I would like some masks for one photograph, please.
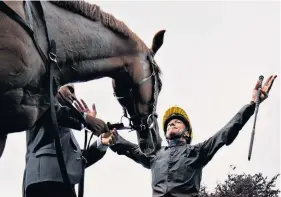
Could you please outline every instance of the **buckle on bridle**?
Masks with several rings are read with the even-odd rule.
[[[57,63],[57,55],[51,52],[49,52],[49,56],[50,60],[54,62],[55,63]]]
[[[140,131],[142,131],[146,130],[146,125],[142,124],[138,126],[140,126]]]
[[[158,115],[155,113],[153,113],[149,115],[147,119],[147,125],[149,125],[149,129],[152,129],[154,127],[155,121],[154,122],[153,117],[156,117],[156,119]]]

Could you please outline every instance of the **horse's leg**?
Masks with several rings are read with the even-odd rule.
[[[0,136],[0,159],[4,151],[6,143],[7,137],[7,135],[3,135],[5,136]]]

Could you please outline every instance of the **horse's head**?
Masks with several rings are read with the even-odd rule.
[[[130,125],[133,129],[137,130],[140,136],[143,135],[145,136],[148,132],[144,132],[152,128],[156,128],[158,133],[157,117],[156,110],[157,100],[161,89],[162,83],[160,77],[160,70],[154,59],[154,56],[163,43],[163,41],[165,30],[160,31],[154,36],[151,49],[144,53],[139,54],[126,61],[129,65],[125,68],[127,69],[121,71],[119,77],[113,80],[114,93],[117,98],[119,102],[123,107],[124,111],[124,115],[127,116],[127,111],[130,116]]]

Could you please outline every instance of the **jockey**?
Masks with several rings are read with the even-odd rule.
[[[258,81],[253,91],[251,102],[243,106],[237,114],[220,130],[211,137],[203,142],[191,146],[192,137],[193,133],[190,120],[187,114],[182,108],[175,106],[168,109],[163,118],[163,129],[169,146],[163,146],[153,155],[147,156],[142,153],[137,145],[130,142],[118,135],[117,138],[116,144],[110,147],[115,152],[120,155],[124,155],[152,171],[152,181],[153,197],[170,197],[174,196],[181,197],[198,197],[199,193],[202,174],[202,170],[214,156],[219,149],[225,145],[230,145],[235,139],[239,132],[254,113],[258,95],[258,88],[260,84],[260,81]],[[271,76],[261,89],[260,101],[263,102],[267,97],[276,76]]]
[[[181,139],[182,136],[186,141],[187,145],[191,143],[193,132],[192,134],[192,129],[189,117],[183,109],[177,106],[175,106],[170,108],[165,112],[165,113],[163,117],[163,128],[165,136],[167,135],[167,127],[170,127],[179,123],[181,123],[183,128],[179,131],[181,132],[179,133],[170,134],[170,138],[165,137],[168,141],[174,139]]]
[[[91,111],[81,98],[82,103],[76,99],[74,88],[72,85],[64,85],[59,91],[56,97],[58,102],[56,107],[59,108],[57,113],[59,126],[59,131],[64,158],[69,178],[73,187],[83,179],[84,167],[88,167],[101,159],[105,154],[108,146],[113,144],[115,140],[115,131],[109,131],[105,123],[96,117],[96,113],[95,105],[92,106],[92,110]],[[41,120],[31,129],[26,132],[27,144],[26,165],[23,182],[23,193],[24,197],[34,197],[38,196],[43,197],[55,197],[70,196],[66,187],[63,182],[62,177],[58,163],[55,148],[49,127],[50,123],[50,119],[46,117]],[[98,140],[96,141],[85,150],[81,149],[70,128],[78,130],[82,130],[82,121],[95,135],[99,136]],[[78,104],[76,107],[78,111],[67,107],[67,102],[72,103],[75,100]],[[78,119],[75,115],[75,110],[77,114],[82,113],[85,120]]]

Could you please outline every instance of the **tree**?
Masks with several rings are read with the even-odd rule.
[[[203,185],[203,186],[200,187],[200,191],[199,194],[200,197],[214,197],[216,196],[212,193],[208,193],[207,191],[207,187]]]
[[[268,177],[264,177],[261,172],[254,175],[246,174],[245,173],[241,174],[237,174],[231,173],[233,174],[228,174],[228,176],[226,180],[222,183],[217,184],[217,185],[214,192],[210,193],[208,193],[205,186],[202,186],[200,190],[200,197],[278,197],[279,192],[280,194],[280,189],[275,189],[276,183],[276,181],[280,174],[275,175],[272,179],[268,180]]]

